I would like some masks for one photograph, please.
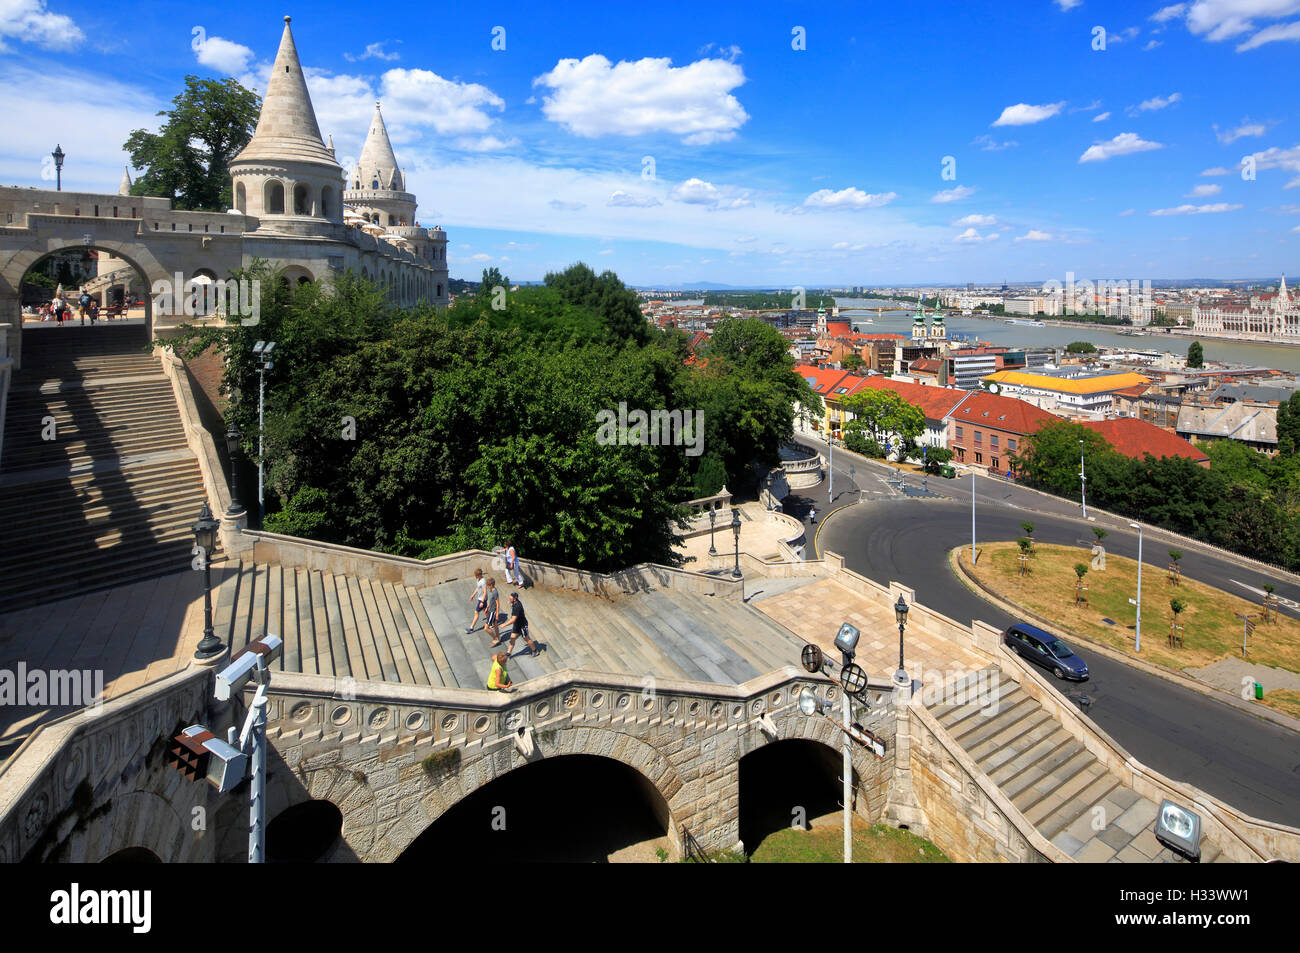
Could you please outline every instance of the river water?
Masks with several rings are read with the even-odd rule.
[[[1007,325],[1004,318],[983,319],[971,317],[944,316],[950,337],[986,341],[994,345],[1032,348],[1053,346],[1060,348],[1073,341],[1087,341],[1095,345],[1144,350],[1162,350],[1184,357],[1192,338],[1168,336],[1154,328],[1142,337],[1121,335],[1109,327],[1088,328],[1055,326],[1050,322],[1043,328],[1022,325]],[[1275,368],[1300,373],[1300,348],[1263,344],[1232,342],[1206,338],[1201,340],[1206,361]],[[853,322],[855,330],[871,333],[896,333],[910,335],[914,311],[888,310],[879,318],[875,311],[857,310],[877,306],[872,299],[837,298],[841,319]],[[859,323],[869,318],[871,325]]]

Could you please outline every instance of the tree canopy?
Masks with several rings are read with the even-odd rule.
[[[143,129],[133,130],[122,148],[130,155],[133,168],[145,170],[134,181],[131,194],[170,198],[177,209],[217,212],[227,211],[233,204],[229,164],[249,141],[257,124],[261,99],[232,78],[222,80],[204,79],[191,75],[186,77],[185,90],[173,99],[173,108],[157,113],[167,119],[156,134]]]

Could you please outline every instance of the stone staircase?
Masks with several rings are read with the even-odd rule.
[[[24,332],[23,364],[10,392],[0,473],[0,612],[189,569],[193,539],[190,528],[204,500],[199,464],[188,447],[170,383],[147,349],[147,329],[139,325],[43,328]]]
[[[1158,843],[1153,832],[1159,806],[1130,789],[1015,682],[993,668],[982,673],[989,694],[973,699],[980,672],[954,683],[948,702],[927,706],[939,723],[1043,836],[1076,860],[1087,862],[1178,862],[1184,860]],[[1213,862],[1221,856],[1218,847],[1203,840],[1201,862]],[[993,674],[997,674],[997,698],[992,697]]]

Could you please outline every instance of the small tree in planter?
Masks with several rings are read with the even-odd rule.
[[[1074,571],[1077,577],[1076,584],[1075,606],[1087,602],[1087,598],[1084,594],[1087,588],[1083,586],[1083,580],[1089,569],[1087,564],[1081,562],[1074,565]]]
[[[1017,540],[1017,544],[1020,550],[1019,560],[1020,564],[1019,575],[1026,575],[1029,571],[1027,562],[1032,552],[1032,541],[1026,537],[1022,537]]]
[[[1180,599],[1175,597],[1170,600],[1170,607],[1173,614],[1169,640],[1170,648],[1174,647],[1175,643],[1182,646],[1182,638],[1178,631],[1182,628],[1177,621],[1179,616],[1186,608],[1186,604]]]
[[[1167,551],[1171,562],[1169,568],[1169,577],[1171,584],[1176,585],[1180,584],[1181,575],[1181,571],[1179,563],[1183,555],[1183,551],[1176,549],[1171,549]]]
[[[1270,609],[1271,611],[1271,621],[1276,622],[1278,610],[1278,601],[1274,594],[1276,586],[1271,583],[1264,583],[1263,586],[1265,593],[1263,604],[1265,621],[1270,621]]]
[[[1029,556],[1034,556],[1033,545],[1033,538],[1034,524],[1030,522],[1021,522],[1021,526],[1025,533],[1028,545],[1023,551]]]

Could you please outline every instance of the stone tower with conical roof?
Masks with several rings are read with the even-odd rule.
[[[133,184],[129,174],[129,168],[124,166],[124,173],[119,185],[118,195],[130,195]]]
[[[290,27],[290,17],[285,16],[285,25],[253,137],[231,164],[236,210],[259,219],[258,231],[310,233],[323,222],[342,224],[342,188],[345,176],[332,151],[323,143]]]

